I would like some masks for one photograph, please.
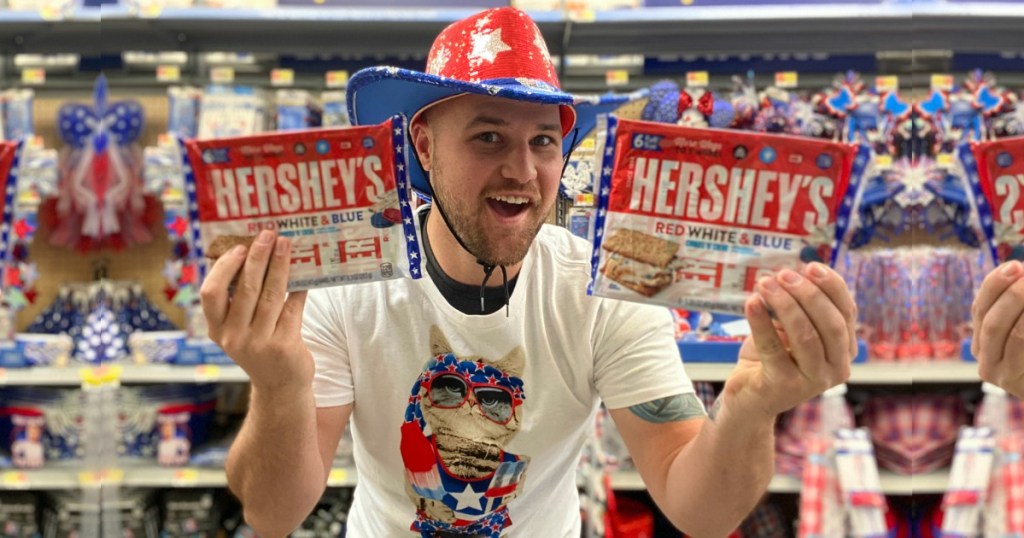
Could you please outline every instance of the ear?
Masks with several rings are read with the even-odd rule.
[[[425,118],[426,113],[420,115],[410,126],[409,131],[413,147],[419,159],[419,161],[424,171],[429,172],[431,167],[431,146],[430,127]]]
[[[491,365],[508,374],[517,377],[522,377],[525,366],[525,354],[521,346],[517,346],[504,357]]]
[[[453,352],[452,348],[447,339],[439,327],[435,325],[432,325],[430,331],[430,342],[431,352],[433,356],[448,354]]]

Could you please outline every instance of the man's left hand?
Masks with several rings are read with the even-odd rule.
[[[730,407],[763,413],[771,418],[847,380],[850,374],[850,365],[857,352],[856,329],[857,307],[844,281],[837,273],[823,264],[811,263],[800,273],[785,269],[775,276],[762,278],[757,284],[757,293],[746,301],[745,310],[752,334],[741,347],[738,364],[726,383],[724,397]]]

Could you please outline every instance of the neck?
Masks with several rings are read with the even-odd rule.
[[[486,275],[483,266],[478,263],[476,257],[468,252],[459,244],[439,213],[432,210],[427,218],[426,229],[432,251],[438,264],[448,277],[460,283],[479,286]],[[522,261],[505,268],[510,279],[516,277],[522,265]],[[492,286],[501,284],[500,269],[496,269],[498,278],[495,283],[493,274],[488,284]]]

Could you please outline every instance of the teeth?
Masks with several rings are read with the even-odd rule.
[[[529,198],[524,197],[510,196],[493,196],[490,198],[506,203],[520,205],[529,203]]]

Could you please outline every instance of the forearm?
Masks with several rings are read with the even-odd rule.
[[[226,466],[229,486],[242,502],[246,521],[262,536],[271,537],[284,536],[294,530],[310,512],[321,495],[326,484],[325,471],[317,446],[316,409],[311,389],[296,391],[263,391],[253,388],[248,415],[229,453]]]
[[[676,455],[670,466],[667,478],[663,510],[675,525],[696,538],[714,538],[725,537],[734,530],[753,509],[765,491],[774,473],[774,419],[743,413],[731,413],[726,400],[718,410],[716,419],[706,421],[700,433]]]

